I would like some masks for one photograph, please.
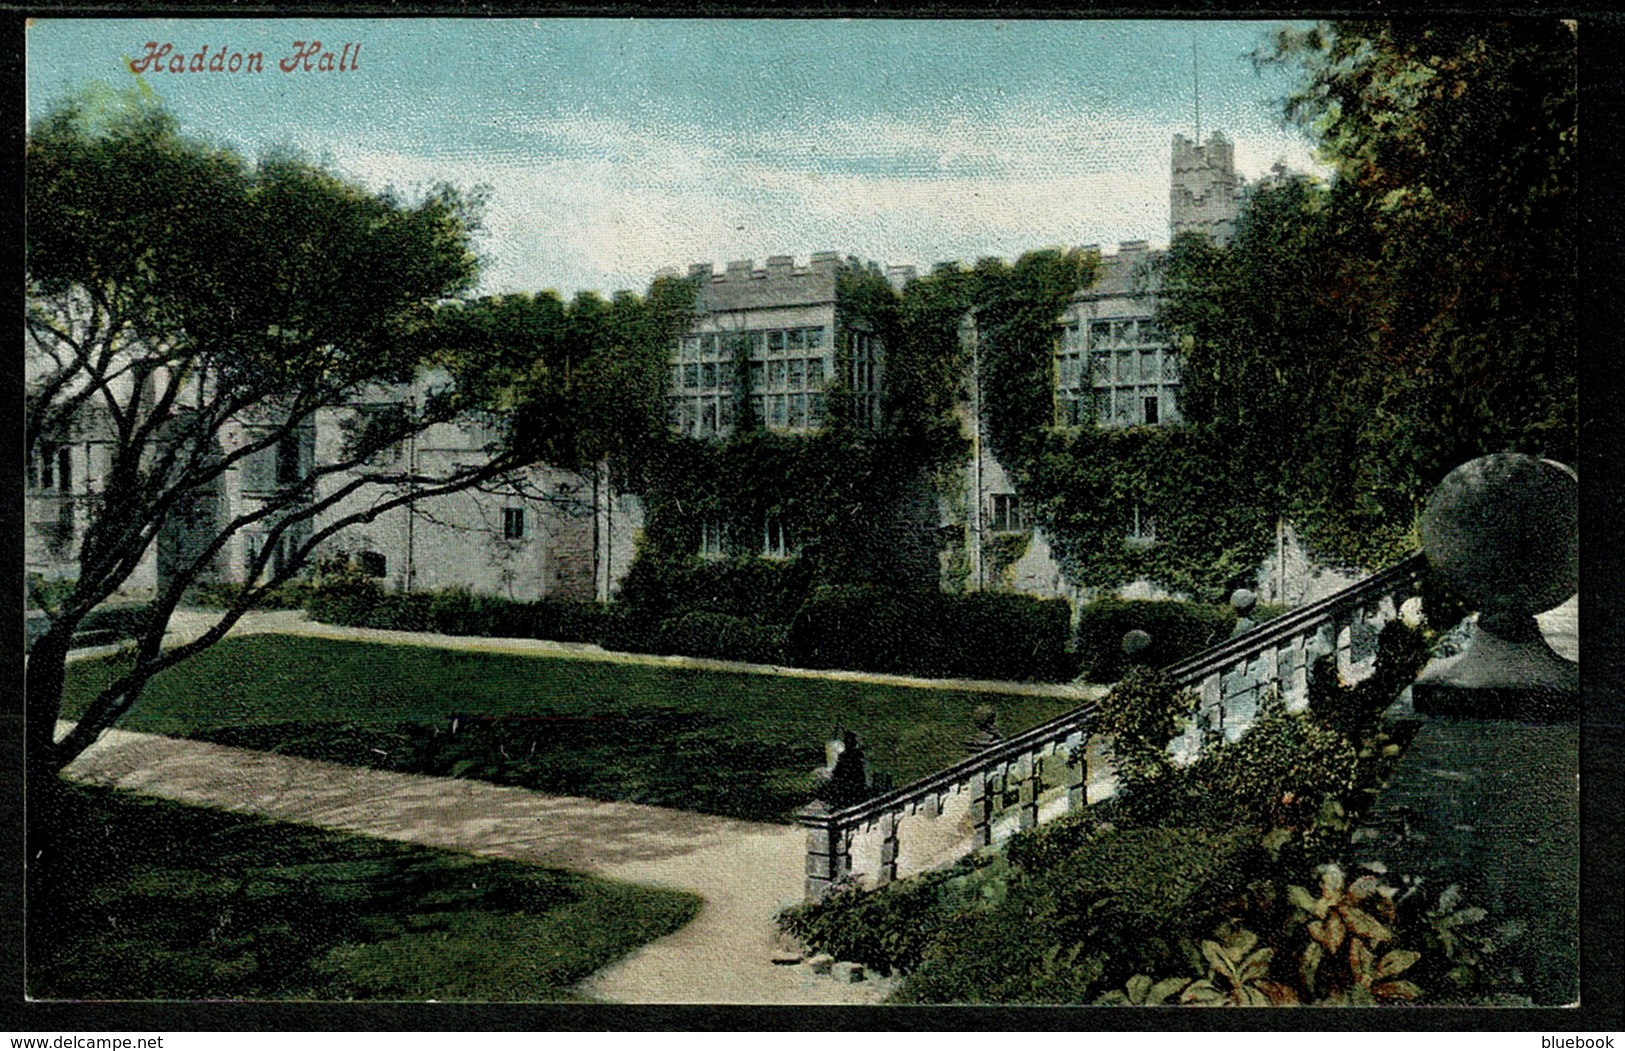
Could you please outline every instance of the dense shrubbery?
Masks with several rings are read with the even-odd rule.
[[[915,970],[946,924],[956,919],[952,908],[944,908],[944,901],[974,893],[982,867],[972,858],[956,865],[892,884],[870,894],[848,883],[820,902],[793,907],[785,912],[780,923],[789,934],[840,959],[860,963],[884,975]]]
[[[386,591],[372,582],[346,581],[340,584],[321,584],[314,588],[305,606],[313,620],[346,626],[492,637],[533,638],[572,642],[595,642],[602,636],[608,613],[594,603],[558,601],[518,602],[491,596],[483,596],[456,589],[411,594]]]
[[[1068,679],[1076,671],[1068,647],[1070,609],[1063,600],[1043,600],[1024,595],[989,593],[954,595],[923,591],[904,592],[864,585],[818,588],[798,613],[790,634],[791,656],[798,665],[819,668],[848,668],[908,674],[999,679]]]
[[[645,636],[643,648],[650,652],[677,654],[696,657],[764,664],[782,664],[785,660],[787,637],[786,630],[775,625],[762,625],[744,618],[723,613],[694,611],[661,622],[653,633]]]
[[[145,603],[99,606],[89,612],[81,621],[73,637],[73,646],[89,646],[106,644],[137,637],[146,631],[151,620],[150,606]],[[48,615],[35,615],[25,623],[25,645],[31,647],[35,638],[44,633],[48,625]]]
[[[342,568],[318,575],[316,583],[283,589],[289,602],[301,597],[314,620],[350,626],[600,643],[613,650],[912,675],[1010,680],[1067,681],[1081,671],[1094,682],[1116,681],[1128,666],[1120,647],[1123,634],[1138,627],[1153,637],[1142,663],[1163,667],[1228,638],[1236,619],[1230,607],[1173,601],[1099,600],[1082,608],[1073,648],[1068,603],[1012,593],[953,594],[864,584],[813,587],[801,559],[642,557],[633,565],[612,607],[554,600],[524,603],[455,590],[406,595],[384,590],[374,581]]]
[[[788,624],[809,594],[808,568],[800,559],[732,558],[661,558],[645,553],[636,560],[619,587],[617,602],[653,624],[692,612],[721,613],[765,623]]]
[[[1231,607],[1179,601],[1138,601],[1107,598],[1090,603],[1080,608],[1076,642],[1085,677],[1094,682],[1115,682],[1129,666],[1121,647],[1123,637],[1129,630],[1144,630],[1152,640],[1139,659],[1152,667],[1165,667],[1225,640],[1233,630],[1237,619]]]
[[[373,581],[343,572],[322,578],[310,589],[306,607],[314,620],[346,626],[601,643],[608,649],[765,663],[950,677],[1058,680],[1072,677],[1073,665],[1068,649],[1069,609],[1066,602],[1006,594],[947,595],[861,586],[816,589],[803,604],[796,596],[806,588],[795,563],[760,559],[692,560],[638,563],[614,606],[547,600],[525,603],[453,590],[408,594],[386,591]]]
[[[260,595],[253,604],[253,608],[264,610],[303,609],[317,592],[314,582],[302,580],[291,580]],[[204,608],[224,610],[233,605],[245,589],[243,585],[232,583],[205,583],[196,585],[188,591],[184,600],[187,604]]]
[[[906,1002],[1078,1002],[1128,978],[1140,965],[1179,955],[1182,930],[1211,923],[1243,883],[1245,869],[1263,856],[1255,835],[1197,829],[1112,830],[1076,820],[1017,836],[1003,857],[977,858],[869,893],[847,887],[824,901],[787,910],[784,929],[821,950],[882,972],[906,974],[896,998]]]
[[[1013,837],[1001,852],[871,893],[851,889],[786,914],[784,927],[818,949],[906,975],[896,998],[919,1002],[1296,1003],[1363,1004],[1486,995],[1517,981],[1494,973],[1491,953],[1519,934],[1513,926],[1493,933],[1469,927],[1485,918],[1452,888],[1438,900],[1378,883],[1377,868],[1362,875],[1345,856],[1351,828],[1402,749],[1404,735],[1380,724],[1380,712],[1416,674],[1427,654],[1423,632],[1395,622],[1383,629],[1376,672],[1357,686],[1340,686],[1322,661],[1312,678],[1309,709],[1291,713],[1275,698],[1266,700],[1250,730],[1234,742],[1211,741],[1195,764],[1182,768],[1169,759],[1164,745],[1192,717],[1193,701],[1156,669],[1134,668],[1101,704],[1098,731],[1107,734],[1122,788],[1108,804]]]

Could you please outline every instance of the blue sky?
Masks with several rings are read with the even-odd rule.
[[[133,85],[125,59],[142,55],[148,41],[173,44],[175,53],[264,52],[264,73],[147,73],[144,79],[193,132],[252,153],[290,144],[369,185],[409,191],[439,181],[489,186],[484,291],[643,288],[659,267],[825,250],[926,267],[937,261],[1005,255],[1050,245],[1167,240],[1169,142],[1174,132],[1192,133],[1192,48],[1199,54],[1202,128],[1222,128],[1235,143],[1239,169],[1254,178],[1279,159],[1298,169],[1312,166],[1308,143],[1279,124],[1279,99],[1291,85],[1283,71],[1256,72],[1247,58],[1273,26],[1258,22],[1120,21],[1043,22],[855,20],[40,20],[28,29],[28,89],[31,111],[84,84]],[[275,66],[298,41],[361,45],[358,67],[350,72],[281,73]]]

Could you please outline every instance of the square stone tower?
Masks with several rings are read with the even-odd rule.
[[[1207,233],[1218,245],[1226,244],[1234,232],[1241,181],[1234,171],[1234,146],[1221,132],[1211,132],[1205,145],[1175,133],[1172,142],[1170,221],[1173,238],[1186,231]]]

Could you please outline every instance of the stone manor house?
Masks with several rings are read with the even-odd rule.
[[[735,429],[734,346],[749,340],[749,413],[769,430],[810,434],[824,425],[837,375],[858,419],[878,427],[886,381],[886,347],[864,318],[842,314],[835,291],[842,269],[868,267],[900,290],[916,272],[909,266],[879,267],[821,251],[799,266],[790,256],[688,268],[699,287],[695,322],[673,347],[668,395],[668,418],[675,431],[696,438],[723,437]],[[631,564],[644,511],[636,494],[615,492],[602,472],[564,471],[538,464],[500,485],[419,501],[339,534],[331,544],[391,589],[426,590],[455,586],[520,600],[547,598],[608,601]],[[1160,250],[1132,240],[1103,255],[1098,280],[1074,297],[1058,320],[1053,374],[1056,420],[1059,425],[1166,426],[1178,425],[1179,357],[1154,320]],[[961,499],[939,499],[934,526],[964,526],[963,587],[1081,598],[1056,565],[1041,531],[1032,531],[1008,473],[986,450],[980,419],[978,375],[966,377],[961,417],[972,446]],[[229,469],[217,489],[177,518],[147,553],[128,590],[150,594],[210,527],[301,478],[313,463],[333,462],[349,420],[395,401],[423,396],[420,389],[377,390],[375,400],[319,413],[309,428]],[[71,574],[89,503],[107,470],[106,426],[88,411],[71,430],[39,448],[27,473],[26,569],[49,578]],[[1215,132],[1204,144],[1174,135],[1170,179],[1170,234],[1200,230],[1223,243],[1234,229],[1241,186],[1229,141]],[[423,471],[480,455],[491,435],[473,424],[436,426],[386,454]],[[701,528],[698,555],[735,553],[784,558],[793,552],[781,524],[764,521],[761,537],[723,537],[717,529]],[[250,532],[238,535],[216,561],[216,579],[239,582],[264,538]],[[1029,533],[1025,553],[1012,565],[991,569],[983,550],[1000,535]],[[1154,543],[1156,522],[1136,508],[1127,512],[1125,543]],[[244,419],[224,439],[228,445],[253,438],[256,422]],[[975,341],[974,323],[967,319],[961,338]]]

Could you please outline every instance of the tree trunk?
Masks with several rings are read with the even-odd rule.
[[[71,645],[72,627],[65,623],[56,623],[34,643],[27,660],[25,678],[25,784],[26,858],[30,869],[48,864],[62,815],[62,788],[59,771],[75,757],[65,756],[54,740],[57,721],[60,715],[67,654]]]

